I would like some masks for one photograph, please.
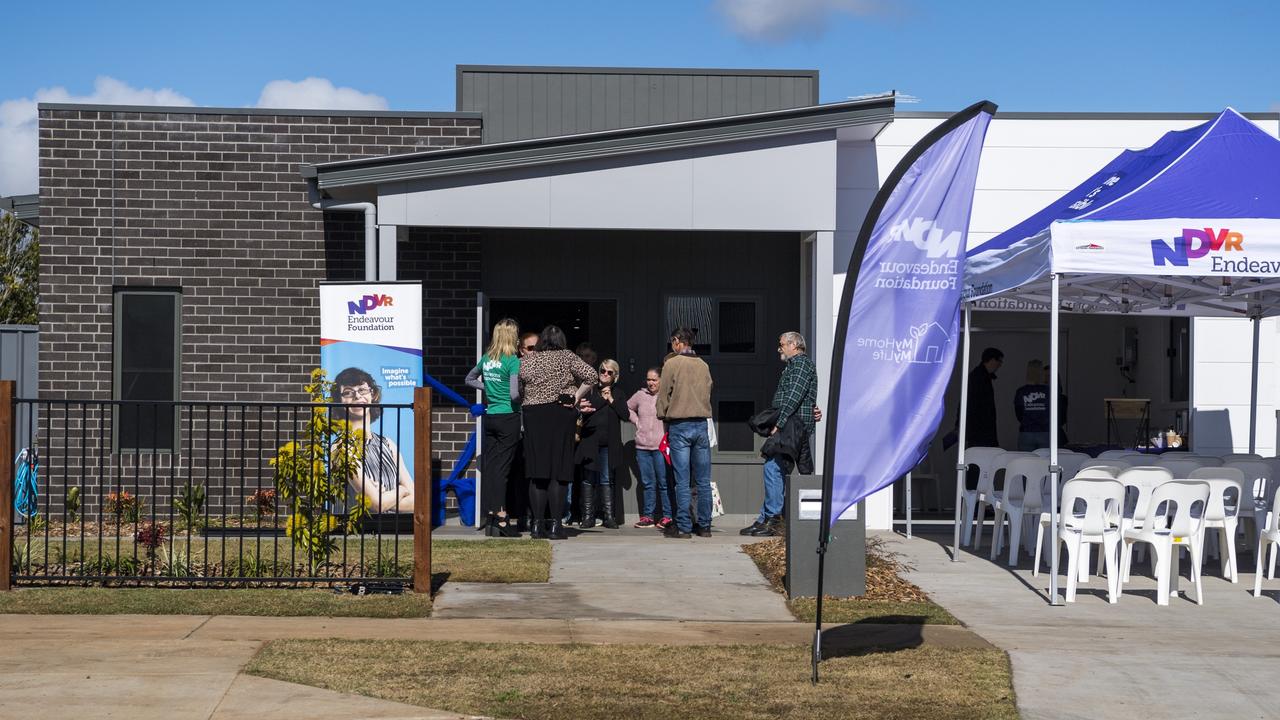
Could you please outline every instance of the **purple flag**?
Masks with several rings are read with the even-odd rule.
[[[980,152],[995,105],[982,101],[956,114],[916,144],[895,169],[877,195],[865,219],[848,268],[835,335],[825,461],[823,520],[828,528],[846,509],[905,474],[924,457],[944,411],[944,394],[955,363],[965,248]]]

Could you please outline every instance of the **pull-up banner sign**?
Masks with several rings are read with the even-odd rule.
[[[922,459],[942,417],[945,391],[954,366],[966,242],[979,158],[994,105],[984,101],[956,114],[920,141],[897,166],[875,198],[862,227],[846,275],[835,337],[824,476],[823,531],[849,507],[904,475]]]

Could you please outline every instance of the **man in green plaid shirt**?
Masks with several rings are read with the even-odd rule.
[[[772,431],[775,435],[790,423],[801,423],[799,436],[808,443],[814,430],[817,386],[816,365],[808,354],[804,338],[798,332],[788,332],[780,335],[778,346],[779,358],[786,363],[774,394],[772,405],[778,409],[778,418]],[[767,457],[763,466],[764,502],[755,523],[740,532],[745,535],[760,536],[781,534],[782,524],[781,515],[785,490],[785,476],[778,457]]]

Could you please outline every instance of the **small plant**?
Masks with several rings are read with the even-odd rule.
[[[22,543],[15,543],[13,546],[12,569],[16,572],[21,572],[30,568],[30,564],[31,554],[29,545]]]
[[[187,484],[173,501],[173,506],[177,511],[184,530],[198,530],[204,526],[203,516],[206,491],[203,485],[195,485]]]
[[[247,553],[240,557],[229,561],[226,570],[226,577],[252,578],[269,577],[272,573],[271,563],[257,554]]]
[[[275,489],[260,489],[246,497],[246,504],[252,507],[255,513],[256,518],[260,523],[265,516],[274,516],[276,513],[276,503],[277,493]]]
[[[123,556],[116,559],[114,563],[114,569],[116,574],[123,576],[136,576],[140,574],[142,567],[141,560],[128,556]],[[107,568],[111,567],[110,558],[106,558]],[[110,574],[110,569],[109,571],[103,574]]]
[[[75,523],[81,518],[81,488],[78,486],[73,486],[67,490],[64,501],[64,506],[66,518],[69,523]]]
[[[141,499],[124,489],[117,492],[109,492],[103,507],[106,513],[114,517],[117,523],[123,522],[128,523],[138,523],[142,507]]]
[[[332,386],[321,369],[312,370],[309,383],[303,386],[313,404],[311,416],[305,429],[306,441],[289,442],[279,448],[277,456],[269,461],[274,470],[273,480],[280,499],[285,503],[288,514],[285,531],[295,547],[304,552],[311,572],[327,563],[337,544],[330,534],[338,530],[339,522],[330,509],[347,498],[347,479],[356,476],[362,466],[365,439],[363,429],[353,429],[348,421],[332,419],[326,406]],[[368,514],[368,503],[358,503],[348,511],[345,530],[350,534]]]
[[[148,521],[139,528],[135,535],[135,541],[145,549],[148,561],[156,560],[157,551],[164,543],[169,534],[166,525],[152,521]]]
[[[47,519],[42,515],[33,515],[28,518],[27,526],[29,534],[37,534],[44,533],[49,527]]]
[[[189,554],[180,548],[171,547],[164,550],[161,558],[160,569],[160,575],[175,577],[187,577],[192,575],[192,566]]]

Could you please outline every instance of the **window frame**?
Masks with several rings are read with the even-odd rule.
[[[712,301],[712,317],[715,324],[713,341],[710,345],[711,349],[709,353],[698,353],[702,356],[721,362],[729,363],[740,362],[756,362],[764,357],[765,353],[773,350],[764,339],[766,306],[764,295],[758,294],[727,293],[723,294],[693,291],[671,291],[663,293],[660,307],[661,319],[662,345],[667,345],[670,338],[669,333],[675,328],[669,327],[668,304],[672,298],[691,297],[709,297]],[[720,320],[721,306],[723,302],[744,303],[752,303],[755,309],[754,328],[756,347],[755,352],[724,352],[719,349],[721,335]]]
[[[182,376],[182,325],[183,293],[181,287],[145,286],[118,286],[113,288],[112,361],[112,386],[111,395],[113,402],[112,443],[113,451],[118,454],[178,454],[180,450],[180,419],[178,402],[181,398]],[[126,447],[122,445],[122,427],[125,421],[123,409],[129,401],[121,397],[123,366],[122,362],[123,344],[123,308],[127,297],[140,295],[161,295],[173,298],[173,383],[170,395],[174,403],[173,410],[172,436],[168,447],[145,447],[142,438],[137,439],[139,447]],[[157,437],[157,445],[162,441]]]

